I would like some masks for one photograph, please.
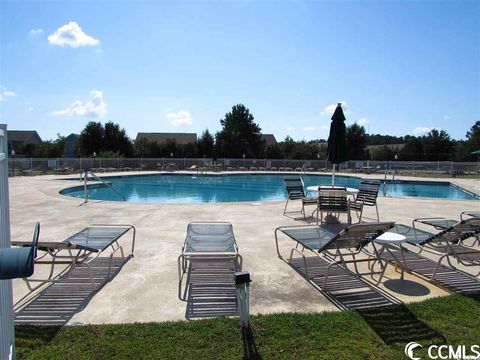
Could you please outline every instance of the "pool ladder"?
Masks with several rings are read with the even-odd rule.
[[[386,191],[387,175],[389,175],[389,170],[387,169],[386,168],[384,174],[383,191],[383,196],[386,196]],[[393,172],[390,168],[391,172],[392,178],[392,181],[395,181],[395,176],[396,174],[394,169]]]
[[[84,185],[84,203],[88,203],[88,197],[87,186],[89,174],[94,180],[101,182],[104,185],[109,188],[123,199],[123,201],[126,201],[126,197],[112,186],[112,185],[108,183],[91,171],[86,171],[88,172],[82,172],[81,175],[81,179],[83,175]]]

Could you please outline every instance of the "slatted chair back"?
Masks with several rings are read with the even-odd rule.
[[[470,218],[468,219],[462,220],[458,223],[438,233],[422,242],[421,244],[429,243],[446,244],[456,244],[464,240],[476,235],[480,234],[480,218]]]
[[[356,197],[356,202],[360,202],[367,206],[375,206],[379,190],[381,185],[380,181],[376,180],[362,180],[360,184],[359,191]]]
[[[306,195],[304,188],[304,184],[302,178],[299,176],[290,176],[284,178],[284,181],[288,196],[289,199],[292,200],[304,198]]]
[[[347,192],[345,187],[341,187],[319,186],[318,206],[321,211],[334,212],[345,212],[349,210],[349,205],[347,197]]]
[[[336,249],[340,250],[343,249],[359,249],[366,245],[385,232],[394,227],[395,223],[393,222],[380,222],[376,223],[364,223],[352,225],[340,231],[336,238],[331,241],[321,250]]]

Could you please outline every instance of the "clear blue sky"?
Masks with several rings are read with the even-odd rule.
[[[88,121],[114,121],[125,127],[132,138],[139,131],[175,132],[200,132],[207,127],[214,132],[220,129],[219,121],[232,105],[242,103],[249,107],[264,133],[274,133],[279,141],[288,134],[297,139],[327,138],[330,114],[327,107],[339,101],[345,101],[347,122],[361,121],[369,132],[394,135],[418,134],[432,127],[446,129],[453,138],[464,138],[466,132],[480,116],[480,1],[283,1],[279,2],[227,1],[164,2],[160,1],[20,1],[2,0],[0,4],[0,122],[8,124],[10,129],[36,129],[44,139],[80,131]]]

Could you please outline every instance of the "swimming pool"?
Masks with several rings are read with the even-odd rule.
[[[230,174],[208,175],[166,174],[155,175],[145,175],[110,177],[104,177],[112,186],[115,190],[125,196],[127,202],[189,203],[235,202],[252,201],[266,201],[287,199],[283,180],[286,174]],[[463,199],[475,200],[479,198],[473,194],[446,182],[431,182],[387,181],[385,192],[386,196],[406,196]],[[116,201],[124,201],[121,196],[104,185],[89,185],[89,199]],[[325,175],[301,175],[306,186],[323,184],[327,185],[331,184],[331,176]],[[336,184],[359,188],[360,178],[351,176],[336,176]],[[83,186],[75,186],[61,191],[62,194],[78,198],[84,198]],[[383,184],[379,195],[384,195]]]

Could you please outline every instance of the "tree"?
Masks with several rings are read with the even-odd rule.
[[[111,154],[118,153],[119,155],[128,157],[132,155],[133,151],[133,146],[131,141],[128,137],[125,129],[119,127],[119,125],[112,122],[107,122],[104,127],[100,122],[89,122],[82,131],[78,140],[79,152],[84,156],[91,156],[94,152],[98,155],[105,154]]]
[[[33,149],[29,148],[31,152],[30,156],[37,158],[53,158],[62,157],[64,153],[65,142],[66,142],[65,138],[59,134],[57,134],[57,139],[53,140],[44,141],[40,143],[34,145]]]
[[[107,122],[104,126],[103,152],[107,152],[118,153],[124,156],[128,157],[132,155],[133,151],[133,145],[128,137],[124,128],[120,129],[119,125],[112,122]]]
[[[346,143],[348,159],[353,160],[359,160],[365,158],[365,150],[367,143],[367,137],[366,132],[364,127],[355,123],[347,127],[346,136]]]
[[[240,158],[244,153],[246,157],[255,157],[263,155],[264,142],[261,135],[261,129],[258,124],[254,123],[254,118],[248,109],[243,104],[239,104],[232,107],[231,112],[225,114],[225,117],[219,121],[223,127],[221,131],[216,133],[216,143],[217,151],[219,156],[227,157]]]
[[[423,153],[424,145],[422,139],[418,137],[410,137],[400,151],[399,156],[402,161],[419,161],[423,160]]]
[[[480,149],[480,121],[476,121],[476,122],[470,129],[467,133],[466,136],[466,149],[468,153],[468,157],[465,159],[473,161],[477,159],[478,159],[478,155],[474,155],[470,152],[476,151]]]
[[[215,146],[214,136],[210,133],[208,129],[205,129],[200,137],[197,142],[198,155],[201,156],[213,157],[214,156]]]
[[[277,144],[272,144],[268,146],[267,145],[265,152],[265,157],[269,159],[279,159],[283,158],[283,154],[279,145]]]
[[[425,156],[423,160],[432,161],[451,160],[454,152],[454,143],[447,132],[443,130],[433,129],[423,138],[424,144],[424,152]]]
[[[135,142],[134,147],[134,156],[142,158],[142,157],[151,158],[158,157],[162,157],[160,145],[155,141],[150,141],[145,138],[143,138]]]
[[[80,154],[84,156],[92,156],[93,153],[99,154],[103,149],[103,143],[105,131],[104,128],[100,122],[89,122],[82,131],[78,139],[79,149]]]
[[[371,149],[372,159],[380,161],[383,161],[392,160],[394,156],[394,153],[391,148],[386,145],[384,145],[376,149]]]

